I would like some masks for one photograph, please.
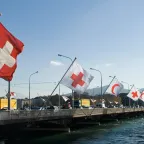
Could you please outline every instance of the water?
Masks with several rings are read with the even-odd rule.
[[[136,119],[124,120],[125,121],[112,122],[107,124],[103,124],[99,126],[94,126],[87,128],[82,129],[71,132],[70,134],[66,133],[61,134],[57,135],[50,136],[46,136],[39,138],[35,138],[28,142],[27,140],[27,144],[56,144],[60,143],[65,144],[125,144],[123,143],[130,144],[144,144],[144,118],[134,118]],[[21,140],[17,143],[22,143]]]

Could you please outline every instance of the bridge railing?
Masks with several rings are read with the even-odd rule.
[[[64,117],[79,117],[95,115],[111,114],[120,113],[129,112],[144,111],[144,108],[96,108],[94,109],[70,109],[52,110],[32,110],[28,111],[24,110],[4,111],[0,111],[0,121],[7,120],[14,120],[31,119],[39,120],[44,119],[56,119]]]
[[[52,110],[35,110],[25,111],[21,110],[7,111],[1,111],[0,114],[0,120],[5,120],[20,119],[35,119],[44,118],[49,119],[59,117],[70,117],[71,115],[71,118],[73,114],[73,110],[65,109],[61,110],[56,110],[58,111]]]

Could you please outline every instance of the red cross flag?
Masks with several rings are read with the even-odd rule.
[[[109,86],[106,92],[113,95],[118,96],[123,88],[124,87],[122,83],[121,83],[115,78]]]
[[[143,90],[140,94],[140,95],[139,99],[143,101],[144,103],[144,92]]]
[[[130,91],[127,96],[135,101],[137,101],[138,100],[140,96],[140,91],[139,93],[138,89],[134,88],[136,87],[134,85]]]
[[[16,93],[14,92],[10,92],[11,98],[12,98],[16,97]]]
[[[24,44],[10,33],[2,24],[1,22],[0,25],[0,78],[2,78],[8,81],[11,81],[13,77],[13,73],[15,72],[17,65],[17,55],[21,53],[23,50],[23,48]]]
[[[87,88],[92,80],[93,80],[94,77],[91,75],[85,70],[76,62],[75,61],[65,76],[61,82],[61,84],[62,84],[75,91],[76,92],[80,93],[84,93]]]

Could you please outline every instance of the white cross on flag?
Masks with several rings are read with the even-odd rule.
[[[124,88],[123,84],[121,83],[115,78],[109,86],[106,92],[113,95],[118,96],[123,88]]]
[[[140,95],[139,99],[143,101],[144,103],[144,92],[143,90],[140,94]]]
[[[93,79],[94,77],[91,75],[85,70],[76,62],[75,61],[64,77],[61,82],[61,84],[62,84],[75,91],[76,92],[80,93],[84,93],[85,91],[88,87],[90,83]]]
[[[136,89],[134,85],[130,91],[127,96],[135,101],[137,101],[139,98],[141,94],[140,93],[137,88]]]

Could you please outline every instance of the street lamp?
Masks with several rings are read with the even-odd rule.
[[[114,79],[114,78],[118,80],[116,77],[117,76],[109,76],[109,77]]]
[[[101,79],[101,97],[103,95],[102,92],[102,75],[101,71],[93,68],[90,68],[90,70],[94,70],[100,73]]]
[[[59,95],[59,109],[61,109],[61,108],[60,105],[61,107],[60,98],[60,92],[61,94],[60,89],[60,83],[59,85],[59,93],[58,91]],[[58,82],[54,82],[55,86],[57,83]]]
[[[58,54],[58,56],[63,57],[68,59],[72,62],[73,61],[72,58],[69,57],[61,54]],[[74,93],[72,89],[72,102],[73,104],[72,105],[74,109]]]
[[[37,71],[33,73],[29,76],[29,109],[31,109],[31,106],[30,97],[31,99],[30,94],[30,84],[31,76],[38,73],[38,71]]]
[[[58,56],[67,58],[71,60],[71,63],[73,61],[72,58],[69,57],[61,54],[58,54]]]

